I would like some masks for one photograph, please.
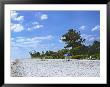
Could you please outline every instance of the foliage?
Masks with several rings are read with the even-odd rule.
[[[31,55],[32,59],[33,58],[37,56],[38,57],[40,57],[40,53],[35,51],[35,50],[31,52],[28,53]]]
[[[64,54],[72,54],[71,58],[74,59],[100,59],[100,43],[99,41],[95,41],[92,43],[93,44],[88,46],[84,45],[85,39],[82,39],[81,34],[80,36],[80,32],[75,31],[77,30],[69,29],[71,30],[67,30],[69,31],[63,35],[62,36],[62,41],[64,41],[66,45],[63,49],[58,50],[57,52],[51,51],[50,50],[45,52],[43,50],[40,54],[40,52],[36,52],[35,50],[30,52],[29,53],[31,57],[31,58],[42,59],[60,59],[58,58],[63,59],[65,58]],[[71,47],[71,49],[67,49],[70,47]]]
[[[100,59],[100,55],[98,53],[90,56],[92,56],[92,59]]]
[[[51,56],[45,56],[45,59],[53,59],[53,57]]]
[[[72,59],[82,59],[83,57],[83,55],[76,55],[72,56]]]
[[[86,39],[82,39],[79,31],[78,33],[76,30],[71,29],[69,30],[68,31],[66,34],[62,35],[63,39],[62,37],[62,41],[63,41],[67,44],[66,47],[66,48],[71,47],[72,47],[72,49],[78,46],[81,46],[82,44],[85,40]]]

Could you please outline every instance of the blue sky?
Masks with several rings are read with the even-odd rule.
[[[83,38],[87,39],[86,40],[85,44],[87,45],[91,44],[94,40],[99,40],[100,38],[100,11],[12,11],[10,12],[11,18],[11,40],[11,58],[30,58],[29,51],[35,50],[40,52],[43,51],[51,50],[56,51],[63,48],[65,44],[60,40],[61,36],[65,33],[70,29],[75,29],[81,32],[82,39]]]

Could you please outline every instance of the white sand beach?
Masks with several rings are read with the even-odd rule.
[[[66,59],[45,59],[45,61],[43,61],[39,59],[21,59],[20,58],[19,63],[13,63],[13,60],[11,63],[11,76],[14,77],[99,77],[100,75],[100,60],[82,60],[72,59],[69,61],[64,60]]]

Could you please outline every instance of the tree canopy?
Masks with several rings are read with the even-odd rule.
[[[72,49],[76,47],[83,45],[81,44],[86,40],[82,38],[80,32],[75,31],[77,30],[69,29],[68,32],[61,36],[64,38],[60,39],[65,42],[66,45],[67,43],[66,48],[71,47],[72,47]]]

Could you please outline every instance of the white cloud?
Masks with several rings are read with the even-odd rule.
[[[30,31],[37,29],[40,29],[44,27],[44,25],[43,25],[40,23],[39,23],[38,19],[43,20],[44,20],[48,19],[48,15],[46,14],[42,14],[41,12],[37,12],[35,15],[37,19],[38,20],[33,22],[28,26],[27,30]]]
[[[14,32],[20,32],[24,30],[24,28],[22,24],[21,23],[23,22],[24,18],[24,16],[20,16],[18,12],[16,11],[11,11],[11,18],[12,22],[15,22],[13,23],[11,23],[11,30]],[[15,23],[16,21],[18,23]]]
[[[85,30],[86,30],[85,27],[87,26],[82,26],[78,29]]]
[[[26,47],[31,48],[29,47],[33,48],[38,46],[36,45],[38,45],[40,41],[36,40],[38,41],[32,41],[34,40],[30,41],[32,40],[28,41],[27,38],[21,39],[17,39],[17,37],[15,41],[12,41],[12,47],[24,48],[28,48]]]
[[[90,36],[89,41],[94,41],[95,39],[95,37],[91,37]]]
[[[48,36],[36,37],[32,38],[32,40],[50,40],[54,37],[52,35],[48,35]]]
[[[35,24],[37,25],[31,25],[31,27],[28,27],[27,30],[30,31],[37,29],[43,28],[44,26],[40,24]]]
[[[41,20],[45,20],[48,19],[48,15],[46,14],[42,14],[41,16]]]
[[[90,38],[96,37],[94,36],[96,35],[92,35],[82,34],[81,37],[87,40],[88,41],[94,40]]]
[[[43,12],[36,12],[35,17],[36,15],[37,19],[43,20],[47,20],[48,19],[48,15],[46,14],[41,13]]]
[[[36,30],[34,29],[39,29],[45,27],[43,25],[36,21],[34,22],[32,22],[27,29],[29,31]]]
[[[82,34],[81,37],[87,40],[88,39],[93,35],[90,35]]]
[[[32,28],[35,29],[43,28],[43,25],[37,25]]]
[[[19,14],[15,11],[11,11],[11,18],[13,19],[17,17],[18,15]]]
[[[21,39],[17,39],[16,42],[24,42],[26,40],[23,38],[19,38]]]
[[[11,39],[12,43],[12,46],[15,47],[20,47],[25,48],[26,47],[27,49],[27,45],[29,47],[40,47],[41,44],[42,46],[41,42],[43,42],[45,40],[50,40],[54,37],[52,35],[48,35],[46,36],[42,36],[29,38],[22,37],[18,37]]]
[[[17,21],[22,22],[24,20],[24,16],[20,16],[18,15],[20,14],[15,11],[11,11],[11,18],[13,21]]]
[[[94,28],[93,27],[91,31],[93,31],[100,30],[100,26],[98,25],[97,24]]]
[[[20,32],[24,30],[24,27],[20,24],[11,24],[11,30],[14,32]]]
[[[100,37],[95,36],[97,35],[91,35],[83,34],[80,36],[84,39],[86,39],[86,44],[88,44],[89,42],[89,44],[94,41],[96,40],[100,40]]]
[[[19,21],[23,21],[24,20],[24,16],[20,16],[18,17],[17,17],[13,20]]]

